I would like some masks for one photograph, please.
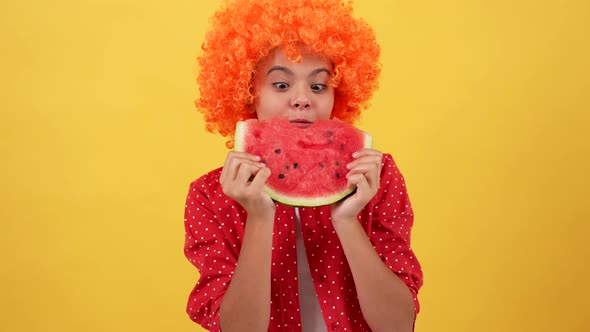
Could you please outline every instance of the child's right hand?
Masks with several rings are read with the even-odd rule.
[[[255,215],[274,218],[276,207],[269,195],[263,191],[263,187],[271,172],[269,168],[264,164],[259,162],[261,158],[248,153],[232,151],[228,153],[220,177],[220,183],[225,194],[236,201],[245,209],[249,216]]]

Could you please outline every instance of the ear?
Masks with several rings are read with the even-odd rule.
[[[254,86],[253,77],[251,82],[248,88],[248,97],[246,102],[248,110],[248,113],[252,114],[256,113],[257,95],[256,97],[255,90]]]

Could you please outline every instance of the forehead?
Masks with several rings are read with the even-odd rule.
[[[307,70],[312,71],[319,68],[331,69],[331,65],[329,61],[319,54],[315,53],[302,53],[301,62],[297,63],[293,62],[287,58],[283,51],[279,49],[275,49],[264,58],[262,59],[258,68],[258,71],[266,72],[273,67],[278,66],[288,68],[292,70],[301,70],[305,71]]]

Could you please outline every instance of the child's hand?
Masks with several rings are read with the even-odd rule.
[[[350,187],[356,186],[356,192],[342,201],[333,204],[331,210],[332,222],[335,224],[352,220],[356,222],[358,214],[377,192],[380,184],[380,176],[382,164],[382,152],[371,149],[364,149],[356,152],[353,156],[356,159],[347,165],[349,171],[346,176]]]
[[[260,158],[249,153],[232,151],[228,153],[220,178],[220,183],[225,194],[236,201],[246,210],[249,215],[266,216],[274,217],[276,206],[270,197],[262,190],[265,183],[271,172],[264,164],[259,162]]]

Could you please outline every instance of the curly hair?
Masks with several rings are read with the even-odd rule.
[[[275,48],[281,49],[292,62],[300,62],[303,49],[325,56],[334,65],[330,83],[335,89],[334,107],[331,115],[351,124],[358,119],[362,110],[368,108],[368,102],[377,86],[377,81],[380,71],[379,57],[380,49],[373,30],[365,21],[352,16],[352,1],[334,0],[225,0],[222,6],[211,19],[212,27],[207,34],[202,46],[203,54],[198,59],[200,69],[197,79],[200,96],[195,102],[197,109],[204,114],[207,130],[231,137],[226,146],[232,148],[237,121],[256,117],[252,110],[255,97],[252,86],[257,64]]]

